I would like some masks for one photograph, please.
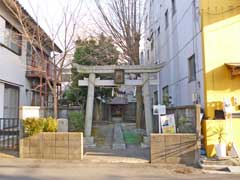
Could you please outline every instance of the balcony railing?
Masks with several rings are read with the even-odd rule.
[[[33,58],[29,56],[27,59],[26,77],[31,78],[40,78],[42,76],[45,80],[46,78],[52,81],[56,80],[55,79],[54,74],[54,65],[49,61],[51,60],[46,60],[43,62],[42,62],[39,60],[33,59]],[[57,71],[59,71],[59,68],[57,68]],[[56,74],[57,76],[59,72],[57,72]],[[60,82],[60,79],[59,80]]]

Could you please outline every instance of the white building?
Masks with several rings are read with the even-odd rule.
[[[157,93],[159,102],[165,104],[175,106],[189,105],[197,103],[204,105],[203,68],[202,60],[201,29],[201,22],[199,6],[199,0],[146,0],[145,4],[144,19],[144,30],[142,39],[143,43],[141,54],[142,63],[147,64],[160,63],[165,62],[165,66],[159,75],[159,88],[152,88],[153,99],[155,99]]]
[[[30,105],[39,105],[40,99],[43,98],[49,99],[49,94],[42,94],[41,98],[38,89],[33,87],[39,83],[39,76],[33,73],[27,69],[28,66],[32,66],[36,61],[33,57],[32,53],[28,51],[32,49],[27,42],[22,39],[21,32],[21,27],[18,21],[14,17],[4,4],[3,1],[0,1],[0,118],[17,118],[19,106]],[[24,10],[24,13],[30,18],[29,14]],[[47,68],[51,74],[51,68],[47,67]],[[49,50],[49,56],[51,50]],[[20,4],[18,5],[22,8]],[[33,25],[37,25],[36,23]]]

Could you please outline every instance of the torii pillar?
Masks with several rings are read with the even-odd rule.
[[[88,88],[87,101],[86,108],[85,125],[85,130],[84,134],[85,136],[84,141],[85,141],[84,143],[89,146],[91,145],[95,146],[94,142],[94,138],[91,136],[92,124],[93,118],[94,100],[95,82],[96,75],[94,73],[90,73],[92,74],[89,74],[88,84]]]
[[[149,83],[149,74],[147,73],[143,73],[143,88],[144,104],[145,118],[146,126],[146,130],[147,136],[151,136],[150,135],[152,132],[153,128],[153,124],[152,119],[153,119],[152,114],[152,108],[150,92]]]

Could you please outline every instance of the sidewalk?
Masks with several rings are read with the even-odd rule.
[[[84,160],[92,162],[114,163],[149,163],[149,148],[147,149],[143,149],[139,146],[131,145],[133,146],[128,146],[126,149],[122,150],[114,150],[110,148],[106,147],[107,148],[102,147],[85,149]]]

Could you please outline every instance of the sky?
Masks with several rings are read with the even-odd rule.
[[[79,20],[78,24],[79,26],[76,33],[75,38],[79,37],[82,39],[86,38],[90,36],[95,36],[100,33],[99,27],[96,23],[100,24],[104,24],[102,21],[101,17],[95,4],[94,0],[18,0],[22,5],[32,16],[38,23],[50,36],[51,37],[50,33],[51,31],[49,27],[46,22],[52,26],[53,27],[57,27],[63,16],[62,8],[65,7],[69,3],[71,8],[74,9],[79,2],[82,2],[81,7],[81,12],[79,16]],[[101,0],[101,2],[106,3],[112,0]],[[64,36],[64,33],[59,33],[61,38],[62,37]],[[61,47],[62,47],[59,42],[56,43]],[[142,0],[143,3],[146,0]],[[106,12],[106,7],[105,10]],[[37,16],[37,21],[36,19]]]
[[[77,32],[77,36],[84,37],[82,38],[95,34],[96,26],[92,16],[95,16],[97,11],[94,1],[95,0],[41,0],[19,0],[19,1],[22,5],[32,16],[48,34],[50,30],[48,23],[52,25],[50,26],[56,26],[60,23],[61,19],[63,16],[62,8],[65,7],[68,2],[70,4],[70,8],[74,9],[79,2],[82,2],[81,7],[81,9],[79,17],[79,27]],[[37,21],[36,19],[37,16]]]

